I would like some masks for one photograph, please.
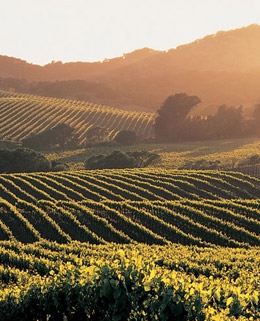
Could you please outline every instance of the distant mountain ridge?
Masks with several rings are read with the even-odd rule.
[[[220,31],[213,35],[209,35],[193,42],[167,51],[158,51],[148,48],[140,49],[122,56],[100,62],[73,62],[67,63],[55,62],[42,66],[30,64],[23,60],[5,56],[0,56],[0,78],[16,78],[27,82],[27,92],[38,93],[45,95],[44,89],[48,84],[54,88],[59,84],[59,91],[58,96],[90,100],[97,103],[108,104],[125,108],[130,108],[153,111],[158,109],[168,95],[179,92],[200,96],[202,104],[197,107],[197,112],[204,114],[212,113],[216,107],[222,104],[237,106],[242,104],[247,108],[258,102],[260,95],[260,25],[254,24],[243,28],[227,31]],[[85,84],[80,91],[74,94],[73,90],[67,91],[71,81],[80,80]],[[3,88],[5,81],[2,79],[0,87]],[[62,91],[63,84],[67,88]],[[52,85],[48,82],[57,82]],[[30,85],[34,81],[34,86]]]

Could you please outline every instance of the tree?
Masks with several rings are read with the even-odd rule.
[[[253,116],[258,122],[260,119],[260,103],[256,103],[258,104],[255,104],[253,112]]]
[[[86,136],[89,142],[94,143],[94,144],[99,142],[103,141],[108,134],[109,132],[107,128],[99,126],[93,126],[87,131]]]
[[[43,155],[33,150],[23,148],[19,148],[15,150],[7,150],[9,149],[0,150],[0,172],[3,173],[28,172],[47,171],[51,170],[51,162]]]
[[[166,98],[166,99],[158,111],[158,115],[155,120],[155,137],[167,141],[178,140],[182,139],[182,134],[186,119],[192,108],[202,101],[196,96],[190,96],[185,93],[177,93]]]
[[[59,124],[51,129],[48,129],[38,134],[32,134],[27,138],[22,141],[22,145],[23,147],[37,150],[57,148],[58,147],[70,147],[68,148],[74,147],[78,145],[78,137],[74,132],[74,128],[66,124],[61,123],[63,124]]]
[[[160,161],[160,156],[155,153],[151,153],[147,151],[121,152],[123,151],[115,150],[113,152],[107,155],[100,154],[95,156],[91,157],[85,161],[85,169],[92,169],[125,168],[132,168],[136,167],[140,168],[145,167],[156,164]]]
[[[258,103],[254,106],[253,115],[253,121],[252,119],[250,126],[251,132],[254,136],[254,134],[258,136],[260,135],[260,130],[259,126],[260,122],[260,103]]]
[[[52,137],[53,142],[51,146],[54,147],[63,147],[67,145],[70,141],[75,139],[74,128],[66,124],[62,123],[51,129],[50,133]]]
[[[121,130],[123,131],[119,131],[117,135],[115,136],[114,140],[119,143],[123,145],[132,145],[136,143],[137,139],[136,133],[134,131],[126,130]]]
[[[135,158],[135,167],[143,168],[148,166],[157,164],[159,163],[161,159],[159,154],[149,152],[145,150],[143,151],[139,151],[127,152],[128,155]]]
[[[123,152],[118,150],[114,150],[113,152],[106,156],[101,154],[96,156],[91,157],[85,161],[85,168],[88,169],[98,169],[127,168],[131,168],[135,167],[135,158],[130,156]]]
[[[231,106],[229,107],[225,105],[221,105],[218,109],[216,113],[211,119],[212,126],[211,127],[211,138],[215,139],[232,138],[238,138],[243,136],[244,132],[244,125],[243,110],[242,106],[236,107]]]

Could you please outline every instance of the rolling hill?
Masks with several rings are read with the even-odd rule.
[[[14,88],[34,94],[41,94],[57,96],[76,99],[84,99],[96,103],[115,106],[126,109],[147,110],[156,111],[169,94],[183,92],[201,97],[202,103],[194,113],[201,114],[212,114],[218,106],[224,104],[236,106],[243,105],[248,109],[258,102],[260,89],[260,25],[252,25],[243,28],[227,31],[220,31],[214,35],[208,35],[202,39],[198,39],[191,43],[167,51],[158,51],[147,48],[140,49],[116,58],[94,63],[82,62],[73,62],[69,63],[53,62],[44,66],[37,66],[12,57],[0,56],[0,86],[4,89]],[[81,81],[75,90],[75,80]]]
[[[155,113],[121,110],[117,108],[82,101],[36,96],[32,95],[20,94],[14,92],[0,91],[0,111],[1,115],[0,124],[0,139],[19,142],[33,133],[37,134],[54,127],[60,123],[64,123],[74,128],[76,133],[79,137],[79,141],[82,145],[87,141],[86,132],[93,126],[98,126],[105,127],[109,131],[107,139],[112,139],[121,130],[131,130],[136,132],[137,136],[143,139],[152,136]]]
[[[234,167],[248,156],[258,156],[259,139],[247,140],[233,140],[168,144],[149,144],[146,148],[163,156],[162,168],[93,170],[0,174],[0,319],[6,321],[25,320],[147,320],[169,320],[173,318],[180,320],[259,320],[260,214],[260,178],[226,170],[200,170],[200,165]],[[145,48],[114,59],[95,63],[70,63],[54,62],[45,66],[37,66],[18,59],[0,56],[0,103],[0,143],[20,142],[32,133],[39,133],[60,123],[65,123],[75,128],[82,144],[86,142],[86,130],[96,125],[109,129],[108,139],[112,139],[119,130],[134,130],[141,139],[152,136],[155,111],[163,100],[172,92],[183,91],[200,96],[203,101],[196,113],[212,113],[218,104],[243,104],[248,108],[257,101],[260,87],[260,26],[253,25],[246,28],[218,33],[166,52],[161,52]],[[60,157],[81,161],[90,151],[83,150],[61,151]],[[198,170],[174,170],[171,168],[189,168],[196,165]],[[58,155],[48,155],[55,160]],[[259,177],[259,166],[255,167]]]

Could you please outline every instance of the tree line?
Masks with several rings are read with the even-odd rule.
[[[260,135],[260,129],[259,125],[260,119],[260,103],[256,104],[250,118],[245,118],[243,112],[243,106],[238,107],[223,105],[219,106],[216,113],[207,117],[197,116],[195,117],[190,115],[193,108],[201,102],[200,98],[196,96],[190,96],[185,93],[177,93],[166,98],[166,99],[158,111],[158,115],[155,120],[155,137],[160,140],[174,142],[174,141],[203,140],[212,140],[232,138],[241,138]]]
[[[64,123],[60,123],[54,127],[43,131],[38,134],[32,133],[29,136],[22,140],[22,147],[31,149],[36,150],[48,150],[60,148],[65,149],[71,149],[81,147],[86,147],[102,145],[110,146],[114,146],[115,144],[122,145],[133,145],[138,141],[138,137],[134,131],[126,130],[122,130],[117,133],[113,139],[114,145],[109,141],[107,137],[109,133],[109,129],[104,127],[92,125],[86,134],[87,141],[85,145],[80,144],[78,136],[74,128]]]

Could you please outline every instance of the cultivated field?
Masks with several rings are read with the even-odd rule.
[[[209,248],[171,244],[162,246],[138,244],[119,245],[115,244],[97,245],[75,242],[64,245],[51,242],[40,242],[26,245],[15,242],[0,242],[0,277],[1,281],[0,300],[0,320],[29,320],[70,320],[74,321],[93,320],[202,320],[212,321],[259,320],[259,262],[260,253],[259,248],[241,249],[233,249],[222,247]]]
[[[108,170],[84,170],[84,160],[88,157],[111,150],[99,148],[45,152],[49,159],[70,164],[71,171],[0,174],[0,320],[5,321],[121,321],[135,320],[140,321],[170,320],[211,321],[260,320],[260,178],[233,171],[247,158],[258,153],[259,141],[255,139],[242,140],[139,145],[120,148],[124,151],[145,149],[159,154],[162,160],[157,168]],[[120,111],[111,107],[99,106],[83,102],[25,95],[8,92],[0,92],[0,133],[2,139],[19,142],[32,132],[38,133],[59,123],[64,122],[76,128],[82,143],[86,142],[86,130],[93,124],[110,128],[110,140],[121,129],[135,130],[140,137],[150,137],[155,114]]]
[[[151,244],[166,244],[170,242],[188,245],[192,244],[209,246],[213,244],[222,246],[241,247],[260,246],[260,213],[258,200],[260,188],[260,180],[240,173],[213,171],[165,171],[158,169],[130,169],[120,170],[78,171],[70,172],[50,173],[0,174],[1,194],[2,200],[0,204],[1,216],[1,240],[17,240],[24,243],[29,243],[39,241],[43,239],[66,243],[74,240],[98,244],[103,244],[108,242],[121,243],[131,243],[135,242]]]
[[[107,128],[109,131],[107,139],[113,139],[118,132],[122,130],[128,130],[135,131],[138,137],[143,139],[151,136],[153,132],[153,126],[155,113],[131,111],[122,110],[112,107],[95,104],[82,101],[36,96],[3,91],[0,90],[0,136],[2,140],[21,141],[32,133],[38,134],[59,124],[64,123],[74,128],[81,144],[86,143],[86,133],[91,127],[96,125]]]

